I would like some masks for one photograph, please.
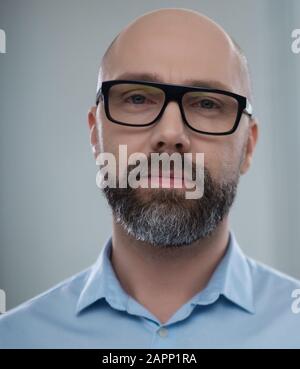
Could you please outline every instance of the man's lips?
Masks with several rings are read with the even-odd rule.
[[[148,171],[148,175],[138,175],[137,179],[147,183],[147,187],[162,188],[185,188],[191,184],[193,184],[193,181],[188,173],[184,171],[180,172],[181,171],[174,172],[173,170],[169,171],[164,171],[161,170],[157,171],[152,171],[154,172]]]
[[[154,177],[155,178],[169,178],[171,179],[178,178],[183,180],[184,178],[183,174],[175,173],[173,171],[167,172],[162,172],[162,170],[160,170],[158,174],[159,175],[151,175],[151,173],[148,174],[148,178]]]
[[[149,179],[154,178],[175,179],[182,179],[183,181],[184,177],[182,176],[166,175],[157,175],[159,176],[155,175],[148,175],[148,177]]]

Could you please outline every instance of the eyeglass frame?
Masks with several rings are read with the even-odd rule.
[[[103,81],[96,95],[96,107],[100,101],[104,101],[105,114],[110,121],[117,124],[133,127],[144,127],[152,125],[161,118],[169,102],[176,101],[180,109],[181,115],[184,122],[189,128],[198,133],[217,136],[222,135],[228,135],[235,132],[240,122],[242,114],[247,114],[251,119],[253,116],[253,108],[248,98],[230,91],[218,89],[194,86],[189,86],[156,82],[136,80],[110,80],[106,81]],[[165,95],[165,101],[159,113],[154,120],[149,123],[141,124],[133,124],[121,122],[114,119],[111,115],[109,109],[109,89],[116,84],[127,84],[140,84],[161,89]],[[233,97],[238,103],[238,109],[236,119],[233,126],[229,131],[223,132],[210,132],[198,130],[191,126],[186,118],[182,104],[183,95],[188,92],[204,92],[217,93]]]

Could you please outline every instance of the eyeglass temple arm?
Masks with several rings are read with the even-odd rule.
[[[247,98],[246,103],[246,108],[242,111],[245,113],[249,116],[252,117],[253,115],[253,108],[251,104]]]
[[[96,99],[95,104],[98,105],[101,100],[102,102],[103,98],[102,91],[100,87],[96,95]]]

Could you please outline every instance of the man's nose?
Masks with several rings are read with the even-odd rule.
[[[173,101],[168,103],[162,116],[155,124],[152,128],[153,129],[153,133],[151,137],[151,149],[155,152],[161,153],[162,152],[166,152],[170,154],[174,152],[184,153],[190,151],[190,142],[188,128],[184,123],[181,114],[180,109],[177,103]]]

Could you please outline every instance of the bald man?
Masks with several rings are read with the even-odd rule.
[[[21,348],[272,348],[300,348],[300,316],[296,311],[300,282],[244,256],[229,225],[229,212],[234,200],[240,175],[245,174],[250,167],[258,135],[258,124],[253,113],[251,87],[247,61],[240,48],[222,28],[210,19],[194,11],[170,8],[151,12],[136,19],[119,33],[103,57],[99,74],[96,103],[88,113],[91,145],[99,170],[104,169],[101,154],[107,153],[113,156],[118,167],[125,163],[127,177],[119,170],[115,186],[109,181],[101,188],[112,210],[112,235],[106,242],[96,263],[90,268],[7,313],[0,320],[0,347]],[[151,170],[152,154],[176,155],[182,160],[183,172],[179,175],[174,163],[167,172],[160,167],[155,176]],[[129,173],[138,166],[128,159],[136,152],[145,156],[149,174],[136,176],[140,181],[138,187],[130,186]],[[189,185],[196,174],[203,186],[198,197],[186,198]],[[191,169],[192,176],[186,176],[186,162]],[[120,186],[121,178],[126,179],[126,186]],[[163,181],[169,179],[168,186],[164,186]],[[119,151],[126,146],[126,151]]]

